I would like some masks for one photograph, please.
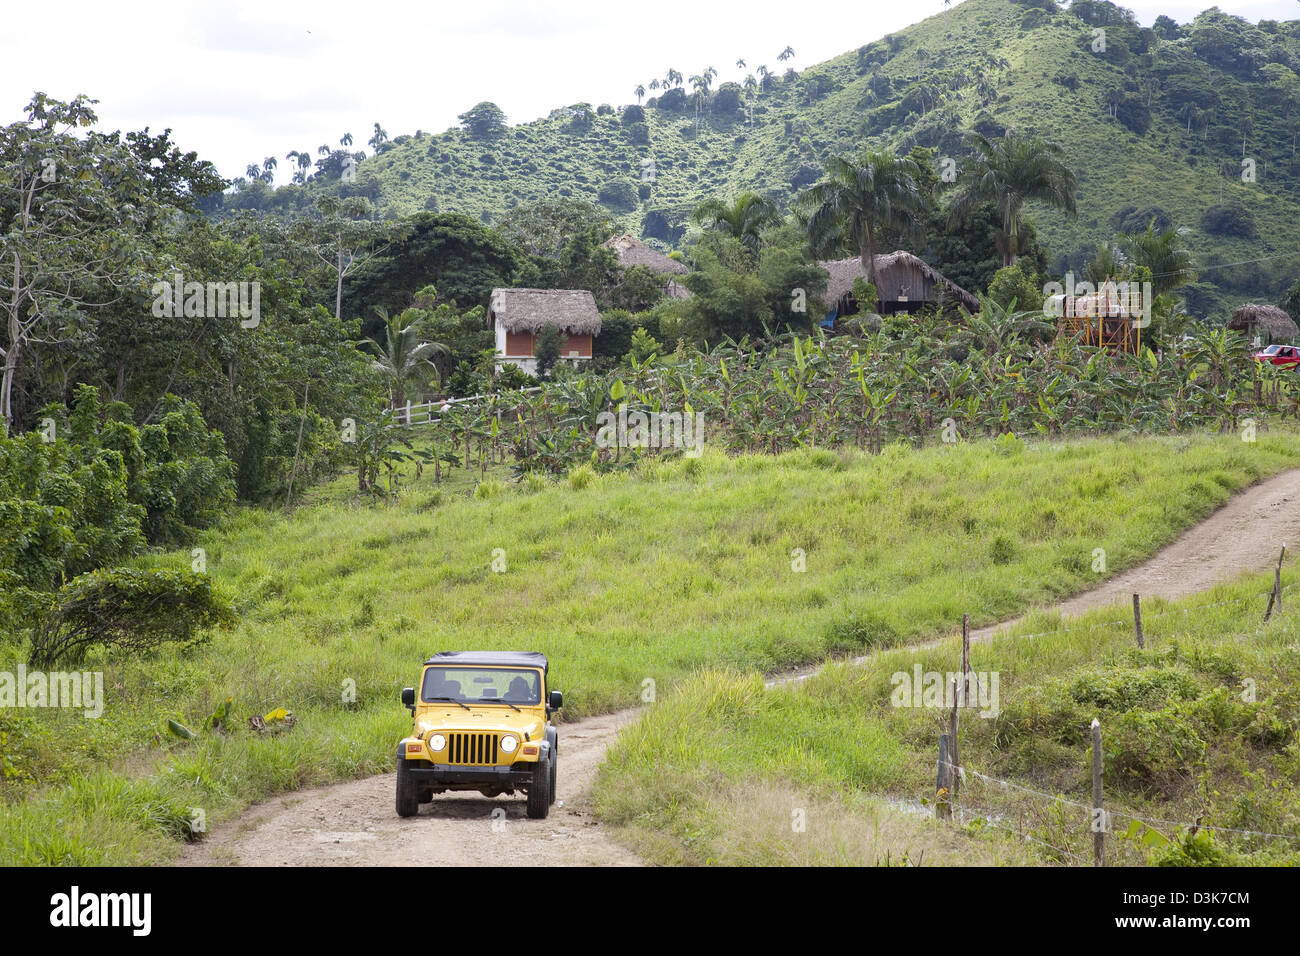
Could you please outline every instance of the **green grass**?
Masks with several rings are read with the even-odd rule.
[[[1106,805],[1114,815],[1108,860],[1124,864],[1294,864],[1300,861],[1300,810],[1292,796],[1300,778],[1300,659],[1295,612],[1261,623],[1271,576],[1254,576],[1180,602],[1150,601],[1144,611],[1145,650],[1138,650],[1124,606],[1065,622],[1041,613],[971,653],[974,671],[999,675],[999,713],[990,719],[963,710],[960,739],[962,764],[1012,787],[968,775],[956,824],[918,831],[912,812],[932,813],[940,709],[895,706],[896,674],[959,671],[961,641],[947,640],[930,649],[884,651],[859,666],[833,665],[806,681],[765,691],[758,675],[703,672],[649,712],[614,745],[596,786],[597,812],[651,859],[667,863],[839,862],[818,843],[860,825],[861,804],[897,808],[875,813],[893,827],[894,856],[928,848],[930,862],[945,864],[1027,852],[1037,863],[1091,863],[1089,726],[1094,716],[1102,722]],[[823,807],[817,831],[796,832],[787,824],[793,805],[812,801]],[[1244,830],[1290,837],[1285,839],[1230,832]]]
[[[1093,549],[1105,548],[1112,573],[1141,560],[1247,484],[1297,463],[1300,436],[1280,430],[1248,445],[1232,437],[1197,436],[1032,445],[1019,454],[986,442],[913,451],[898,446],[877,457],[813,450],[786,455],[651,462],[638,476],[599,476],[583,471],[560,483],[494,484],[476,496],[463,472],[440,490],[425,476],[389,505],[354,501],[345,476],[292,515],[244,509],[201,540],[209,572],[240,607],[240,625],[189,651],[169,647],[142,658],[87,662],[105,672],[106,714],[99,720],[43,710],[0,710],[0,761],[6,812],[0,827],[0,862],[131,862],[163,859],[177,847],[174,807],[201,807],[211,824],[272,793],[369,774],[387,767],[407,719],[396,698],[426,655],[443,648],[535,649],[547,652],[570,718],[636,704],[651,679],[659,701],[670,700],[678,684],[705,667],[765,671],[946,633],[965,611],[976,625],[1006,618],[1032,604],[1090,587]],[[182,741],[167,733],[169,717],[197,730],[227,695],[234,697],[234,731]],[[889,763],[864,752],[825,769],[879,786],[894,785]],[[261,739],[246,728],[247,717],[285,706],[300,718],[289,733]],[[96,803],[75,799],[72,791],[113,778],[132,784]],[[12,670],[24,648],[0,646],[0,670]],[[189,551],[157,557],[159,564],[189,565]],[[803,550],[806,572],[792,571],[795,549]],[[496,549],[507,570],[491,570]]]

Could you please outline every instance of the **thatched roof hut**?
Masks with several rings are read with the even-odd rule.
[[[689,268],[684,264],[648,246],[632,235],[627,233],[608,239],[604,244],[616,252],[620,267],[627,268],[642,266],[653,272],[668,276],[683,275],[689,272]],[[670,278],[663,289],[669,298],[682,299],[690,298],[692,294],[684,286]]]
[[[908,311],[919,305],[937,305],[941,298],[960,305],[973,312],[979,310],[979,299],[945,277],[923,260],[907,251],[899,251],[875,256],[876,280],[879,309],[884,314]],[[853,314],[857,304],[851,300],[854,283],[858,277],[866,278],[860,256],[846,259],[818,262],[818,266],[827,271],[829,275],[824,301],[836,308],[839,315]]]
[[[1227,324],[1227,328],[1244,332],[1248,335],[1259,334],[1265,342],[1289,342],[1300,333],[1296,323],[1287,312],[1277,306],[1256,304],[1246,304],[1235,310]]]
[[[500,288],[492,291],[488,313],[488,324],[515,333],[524,332],[535,333],[548,324],[562,331],[577,334],[598,335],[601,328],[601,317],[591,292],[584,290],[553,290],[514,288]]]
[[[616,252],[620,267],[629,268],[635,266],[642,266],[656,273],[669,274],[686,274],[689,270],[686,265],[648,246],[632,235],[627,233],[608,239],[603,245],[612,248]]]

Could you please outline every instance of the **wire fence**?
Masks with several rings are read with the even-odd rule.
[[[1179,834],[1204,831],[1232,838],[1284,841],[1292,846],[1300,844],[1300,833],[1286,833],[1202,823],[1200,816],[1194,821],[1173,820],[1120,809],[1105,808],[1100,797],[1103,779],[1101,757],[1096,755],[1093,766],[1093,803],[1087,803],[961,765],[960,757],[950,760],[949,755],[957,751],[958,705],[954,702],[949,731],[941,737],[938,773],[936,815],[943,817],[956,815],[957,820],[1006,832],[1051,852],[1057,860],[1087,864],[1087,855],[1058,844],[1070,841],[1069,830],[1063,827],[1060,838],[1046,839],[1044,831],[1050,832],[1051,823],[1036,825],[1036,832],[1028,832],[1023,824],[1028,811],[997,796],[1013,794],[1041,809],[1083,811],[1088,836],[1111,833],[1111,821],[1129,821],[1149,827],[1167,842],[1177,839]],[[1230,606],[1241,607],[1269,597],[1265,623],[1276,607],[1281,610],[1281,595],[1294,589],[1298,582],[1282,586],[1280,558],[1271,590],[1212,602],[1173,607],[1140,616],[1143,623]],[[1026,640],[1073,632],[1118,626],[1134,627],[1141,638],[1136,595],[1134,616],[1102,621],[1094,621],[1024,634],[1014,634],[1014,624],[990,635]],[[981,797],[989,806],[979,807],[961,792],[978,784]],[[1104,839],[1094,843],[1093,864],[1102,863]],[[1264,632],[1263,625],[1234,635],[1237,640]],[[1100,725],[1093,721],[1094,747],[1100,747]],[[963,659],[969,661],[969,631],[965,631]],[[1019,826],[1007,826],[1006,817],[1016,816]]]

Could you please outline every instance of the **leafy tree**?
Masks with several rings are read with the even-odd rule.
[[[484,101],[479,103],[466,112],[457,116],[463,128],[476,138],[483,139],[494,137],[504,132],[506,128],[504,112],[494,103]]]
[[[1040,311],[1043,299],[1042,284],[1026,261],[1022,260],[1011,266],[1005,266],[997,272],[989,286],[987,294],[988,299],[1004,309],[1018,308],[1022,311]]]
[[[372,207],[368,199],[358,196],[341,199],[333,196],[318,196],[314,202],[322,218],[318,221],[304,219],[294,223],[302,240],[335,276],[334,316],[341,320],[344,280],[373,256],[382,253],[387,246],[384,240],[391,230],[371,220]]]
[[[78,576],[59,589],[49,607],[45,609],[33,627],[29,663],[33,667],[51,669],[62,663],[79,661],[90,647],[111,647],[128,651],[142,651],[170,643],[188,644],[194,642],[206,628],[231,626],[237,617],[229,600],[218,594],[208,574],[186,571],[119,568],[94,571]]]
[[[403,222],[399,231],[383,253],[375,256],[361,266],[346,285],[345,294],[354,301],[381,304],[393,311],[399,311],[410,305],[418,291],[434,279],[443,298],[464,305],[487,304],[492,288],[513,286],[525,264],[520,252],[495,231],[467,216],[456,214],[420,213]]]

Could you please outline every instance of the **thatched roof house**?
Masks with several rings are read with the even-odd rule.
[[[1234,311],[1227,325],[1229,329],[1245,332],[1248,336],[1258,334],[1264,343],[1289,342],[1300,333],[1300,329],[1288,313],[1280,308],[1272,305],[1246,304]]]
[[[686,265],[648,246],[632,235],[627,233],[607,239],[604,245],[615,250],[621,267],[628,268],[635,266],[643,266],[655,272],[667,274],[686,274],[689,270]]]
[[[614,250],[617,256],[620,267],[627,268],[642,266],[653,272],[668,276],[683,275],[689,272],[689,268],[684,264],[648,246],[630,234],[626,233],[607,240],[604,245]],[[670,278],[664,290],[669,297],[681,299],[688,298],[692,295],[685,287]]]
[[[979,310],[979,299],[949,280],[923,260],[912,254],[902,250],[875,256],[878,311],[882,314],[909,312],[923,306],[934,306],[942,302],[960,305],[973,312]],[[818,262],[818,266],[830,274],[824,299],[837,316],[852,315],[858,310],[852,294],[855,280],[859,277],[866,278],[860,257]]]
[[[487,317],[489,327],[493,329],[499,365],[507,363],[516,364],[531,374],[536,371],[535,353],[536,335],[544,326],[552,325],[566,336],[561,355],[566,360],[583,361],[592,358],[592,339],[601,331],[601,317],[592,294],[585,290],[558,290],[499,288],[492,291]]]

